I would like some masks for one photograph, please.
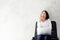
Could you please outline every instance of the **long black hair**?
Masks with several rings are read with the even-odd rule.
[[[41,11],[46,13],[46,20],[49,19],[49,15],[47,11],[45,10]]]

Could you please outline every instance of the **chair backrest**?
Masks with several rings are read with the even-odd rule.
[[[37,22],[36,20],[35,29],[35,39],[37,39]]]
[[[51,35],[51,39],[58,40],[57,33],[57,25],[55,21],[51,21],[52,25],[52,30]]]

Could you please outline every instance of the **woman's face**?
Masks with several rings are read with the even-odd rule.
[[[45,20],[46,18],[46,13],[44,12],[42,12],[41,17],[42,20]]]

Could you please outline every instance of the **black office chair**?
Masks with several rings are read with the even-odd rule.
[[[57,29],[56,22],[55,21],[51,21],[52,25],[52,30],[51,34],[52,32],[51,36],[51,40],[59,40],[57,34]]]
[[[51,40],[59,40],[57,34],[57,29],[56,22],[55,21],[51,21],[52,25],[52,29],[51,36]],[[33,40],[37,40],[37,23],[36,21],[35,28],[35,34],[33,38],[31,39]]]

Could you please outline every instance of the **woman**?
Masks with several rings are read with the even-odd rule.
[[[52,26],[51,26],[51,20],[49,19],[49,15],[48,12],[45,10],[42,11],[41,15],[40,15],[39,19],[37,20],[37,40],[48,40],[48,38],[50,38],[50,36],[49,35],[51,35],[51,29],[52,29]],[[50,39],[49,39],[50,40]]]

